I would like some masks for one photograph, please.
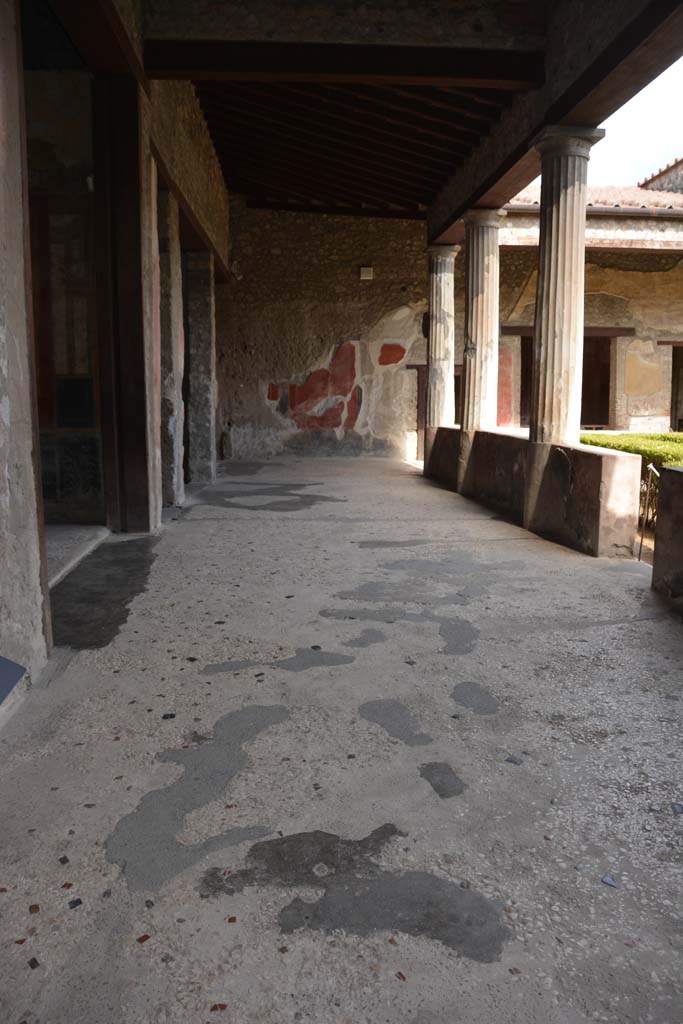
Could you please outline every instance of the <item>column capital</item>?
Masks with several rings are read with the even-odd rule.
[[[430,257],[455,258],[461,250],[461,245],[442,245],[432,244],[427,247],[427,255]]]
[[[605,129],[576,126],[548,125],[533,140],[532,145],[541,155],[550,154],[579,156],[588,159],[591,147],[605,137]]]
[[[465,213],[462,219],[466,226],[471,225],[499,228],[502,222],[508,214],[504,209],[486,208],[472,208]]]

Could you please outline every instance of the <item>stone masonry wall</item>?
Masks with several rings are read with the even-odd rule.
[[[223,261],[228,262],[228,194],[215,150],[193,85],[189,82],[171,81],[155,81],[151,83],[150,112],[150,127],[151,137],[177,187],[181,192]]]
[[[190,38],[201,39],[262,40],[286,42],[329,42],[484,47],[530,50],[543,46],[547,6],[538,0],[485,0],[460,0],[457,4],[444,0],[349,0],[298,0],[284,4],[279,0],[182,0],[145,0],[145,29],[148,38]],[[115,0],[120,8],[130,6],[135,0]]]
[[[406,366],[427,361],[422,319],[427,306],[427,275],[422,224],[249,210],[233,199],[231,281],[217,290],[217,328],[219,398],[218,429],[224,456],[243,457],[270,454],[289,448],[329,451],[404,453],[407,433],[415,429],[416,374],[405,372]],[[636,334],[604,343],[611,346],[611,428],[666,432],[670,424],[672,348],[657,342],[683,338],[683,258],[675,253],[606,252],[589,249],[586,264],[586,326],[595,327],[625,326]],[[529,326],[534,320],[537,250],[504,246],[501,251],[501,322]],[[499,423],[518,424],[520,411],[521,354],[519,338],[503,335],[499,346]],[[455,259],[456,365],[462,363],[464,338],[464,252]],[[374,280],[359,281],[359,268],[372,264]]]
[[[414,431],[416,374],[405,371],[406,364],[426,362],[426,342],[422,332],[427,303],[427,269],[423,222],[340,217],[252,210],[233,197],[231,201],[231,281],[217,289],[217,335],[219,396],[218,427],[224,456],[245,457],[272,454],[289,447],[309,450],[404,454],[407,431]],[[360,266],[372,266],[374,280],[360,281]]]

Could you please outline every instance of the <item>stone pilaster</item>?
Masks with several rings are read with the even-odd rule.
[[[463,401],[462,430],[495,430],[497,423],[498,348],[499,326],[499,228],[505,212],[486,209],[474,209],[465,214],[466,242],[466,319],[463,373]]]
[[[187,368],[188,382],[188,400],[186,412],[188,423],[188,476],[191,483],[211,482],[216,477],[216,362],[215,339],[215,292],[213,254],[205,252],[189,252],[186,257],[187,341],[189,364]]]
[[[33,676],[43,667],[51,641],[51,630],[42,521],[42,500],[38,463],[39,439],[29,295],[30,252],[28,245],[28,192],[26,176],[25,122],[23,112],[23,73],[18,4],[0,2],[0,297],[0,655],[17,665],[5,664],[6,675],[21,679],[24,668]]]
[[[430,246],[428,250],[430,291],[429,322],[427,410],[426,418],[427,428],[427,446],[431,445],[436,431],[440,427],[453,427],[456,419],[454,384],[455,334],[454,309],[454,261],[459,250],[459,246]]]
[[[552,126],[544,129],[534,143],[542,158],[542,181],[540,215],[539,267],[536,302],[530,426],[530,441],[535,442],[579,444],[581,405],[584,314],[585,232],[587,167],[591,146],[605,135],[603,130],[568,126]]]
[[[181,256],[178,205],[173,193],[160,190],[158,199],[160,306],[161,416],[162,502],[166,506],[181,505],[184,500],[183,445],[184,409],[182,390],[184,366],[184,336]]]

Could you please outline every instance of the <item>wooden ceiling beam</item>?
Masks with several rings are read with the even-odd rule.
[[[441,139],[453,132],[457,135],[470,135],[475,142],[483,131],[487,131],[490,125],[495,119],[494,114],[474,116],[468,120],[468,115],[460,114],[454,107],[443,104],[439,106],[412,96],[408,91],[393,87],[364,89],[359,87],[329,85],[324,87],[327,92],[333,91],[341,97],[352,95],[359,101],[375,109],[384,111],[391,110],[400,116],[402,123],[411,125],[418,123],[424,128],[426,123],[430,125],[433,132]]]
[[[235,143],[242,149],[261,152],[264,160],[270,159],[275,151],[279,155],[291,154],[294,159],[301,159],[302,149],[286,130],[274,129],[269,122],[262,135],[256,136],[253,130],[253,118],[245,116],[225,120],[212,112],[211,119],[215,128],[223,127],[230,140],[228,153],[232,154],[232,159],[239,163],[239,157],[235,158]],[[389,187],[395,185],[422,189],[433,194],[442,182],[442,176],[426,171],[407,174],[392,162],[389,177],[386,161],[368,159],[362,151],[360,156],[353,154],[353,168],[368,178],[374,178],[385,183],[389,180]],[[340,151],[339,147],[329,146],[316,139],[306,150],[307,164],[321,163],[336,171],[342,166],[342,156],[349,157],[349,150]],[[217,142],[217,148],[222,149],[220,138]]]
[[[378,120],[385,124],[398,126],[403,131],[407,129],[419,136],[425,136],[429,139],[435,138],[441,144],[445,138],[453,138],[475,144],[479,137],[478,133],[469,128],[449,123],[443,118],[427,118],[420,114],[416,115],[400,103],[379,102],[359,92],[355,93],[347,86],[329,85],[315,97],[315,103],[325,107],[333,106],[336,110],[350,112],[352,121],[357,114],[366,119]],[[293,85],[285,85],[277,87],[288,93],[299,95],[306,95],[304,88]],[[438,129],[424,122],[437,119],[439,125]]]
[[[234,164],[237,174],[246,166],[254,166],[259,173],[267,172],[272,171],[278,176],[296,175],[302,183],[309,180],[328,183],[332,188],[336,184],[358,194],[362,192],[379,200],[385,199],[390,202],[428,205],[431,201],[433,193],[423,188],[410,190],[397,187],[391,180],[371,178],[361,172],[352,171],[342,161],[338,166],[322,168],[313,164],[306,154],[301,154],[298,159],[287,158],[278,159],[278,152],[268,148],[265,154],[260,151],[255,152],[242,145],[239,159]],[[231,158],[234,151],[232,145],[227,152],[218,151],[226,177],[230,178]]]
[[[309,201],[317,197],[329,201],[347,201],[349,205],[357,205],[364,200],[378,207],[395,207],[416,208],[420,205],[415,199],[393,200],[385,194],[379,194],[371,190],[345,187],[335,180],[320,179],[309,176],[303,177],[298,173],[278,171],[276,180],[270,179],[262,164],[249,165],[246,161],[240,166],[238,175],[232,179],[228,176],[229,183],[235,189],[238,181],[243,184],[251,182],[251,189],[255,185],[270,192],[303,197]],[[253,165],[253,170],[248,169]]]
[[[468,101],[490,107],[500,107],[503,101],[503,97],[509,95],[505,92],[500,95],[491,95],[492,90],[481,91],[477,90],[471,90],[450,86],[444,86],[442,91],[449,95],[460,97]]]
[[[369,84],[445,85],[520,91],[537,88],[544,82],[544,58],[543,53],[440,46],[430,47],[362,44],[250,42],[241,41],[174,39],[147,39],[143,62],[150,78],[266,82],[351,82]]]
[[[372,147],[384,142],[402,151],[411,151],[421,158],[427,155],[452,168],[453,162],[448,152],[463,153],[471,148],[468,143],[455,140],[442,140],[440,145],[433,141],[415,139],[412,130],[404,125],[401,132],[376,123],[377,119],[359,119],[355,116],[348,117],[328,110],[317,109],[309,100],[292,97],[283,97],[281,88],[275,91],[264,89],[262,97],[256,96],[254,90],[247,87],[246,91],[238,87],[225,90],[201,89],[201,97],[224,93],[224,102],[266,111],[271,118],[278,115],[291,123],[316,126],[325,134],[335,134],[358,140],[360,128],[367,133]]]
[[[320,120],[304,114],[283,116],[276,119],[276,109],[266,101],[245,100],[232,94],[232,89],[224,96],[206,93],[201,89],[200,98],[207,117],[211,110],[222,110],[227,114],[238,113],[243,116],[261,120],[271,125],[280,123],[288,133],[303,135],[316,139],[323,138],[350,151],[385,153],[387,160],[411,158],[417,164],[430,165],[434,170],[445,177],[453,171],[453,160],[447,153],[435,154],[431,151],[427,152],[421,147],[416,148],[392,136],[392,141],[379,140],[374,133],[366,134],[346,123],[333,125],[326,119]],[[457,154],[459,159],[465,156],[465,152]]]
[[[397,173],[406,172],[405,176],[411,178],[416,176],[439,182],[443,181],[451,171],[453,164],[445,160],[438,163],[420,154],[406,153],[402,149],[367,141],[357,132],[353,138],[323,132],[320,128],[300,122],[294,123],[275,123],[271,113],[248,111],[239,109],[229,110],[203,100],[203,107],[208,120],[214,119],[217,128],[222,126],[229,132],[231,120],[239,119],[240,123],[245,122],[251,129],[251,135],[264,135],[266,131],[280,142],[297,145],[295,139],[300,138],[317,152],[328,152],[337,156],[341,150],[358,162],[366,165],[375,164],[378,169],[385,170],[388,162]]]
[[[451,99],[451,94],[443,90],[411,90],[404,88],[394,86],[375,90],[380,95],[391,95],[398,96],[409,101],[413,110],[421,112],[425,109],[442,110],[451,115],[461,117],[478,125],[488,127],[498,118],[505,107],[496,105],[479,106],[475,103],[458,102]]]
[[[373,134],[373,138],[379,135],[419,149],[422,154],[425,148],[442,156],[445,146],[462,151],[469,149],[479,136],[460,138],[452,134],[448,136],[416,125],[390,115],[381,114],[358,107],[352,108],[349,104],[328,95],[326,89],[317,92],[313,101],[309,91],[295,85],[270,87],[266,85],[262,90],[276,103],[297,108],[309,117],[313,107],[318,116],[323,118],[325,123],[342,123],[357,131],[359,125]],[[415,137],[416,132],[420,138]]]

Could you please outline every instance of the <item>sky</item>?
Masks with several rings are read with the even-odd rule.
[[[605,138],[592,149],[588,170],[588,185],[634,185],[660,168],[683,155],[683,58],[681,58],[602,124],[606,132]]]

